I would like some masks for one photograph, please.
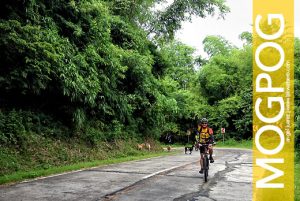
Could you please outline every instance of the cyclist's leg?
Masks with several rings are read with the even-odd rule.
[[[202,170],[203,168],[203,163],[204,155],[205,154],[201,153],[200,158],[200,166]]]
[[[200,164],[201,170],[198,172],[202,174],[203,172],[203,166],[204,152],[204,147],[202,146],[200,146]]]
[[[203,164],[204,156],[202,155],[205,155],[201,153],[200,162],[200,168],[201,168],[199,172],[201,175],[203,172]]]

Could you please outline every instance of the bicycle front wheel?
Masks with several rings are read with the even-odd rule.
[[[203,163],[204,169],[204,181],[207,182],[208,178],[208,170],[209,166],[208,168],[209,162],[207,156],[204,158],[204,165]]]

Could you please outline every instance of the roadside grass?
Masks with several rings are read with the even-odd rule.
[[[252,149],[252,140],[245,140],[237,141],[233,139],[227,139],[229,140],[225,140],[224,142],[220,140],[217,143],[215,147],[219,147],[232,148],[241,148]]]
[[[142,151],[140,155],[135,156],[131,156],[101,160],[97,160],[90,162],[83,162],[70,165],[55,167],[51,167],[47,169],[37,169],[29,171],[19,171],[11,174],[0,176],[0,185],[5,184],[9,184],[35,178],[47,176],[57,174],[68,172],[96,167],[124,162],[136,160],[140,160],[155,157],[161,156],[172,155],[177,153],[177,151],[167,152],[166,151],[152,152]]]

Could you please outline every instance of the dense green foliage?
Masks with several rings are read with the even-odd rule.
[[[1,1],[2,7],[6,9],[0,16],[0,45],[1,49],[0,56],[1,63],[0,70],[1,113],[2,121],[0,141],[7,144],[21,144],[27,133],[31,132],[52,137],[75,137],[83,139],[93,144],[100,140],[106,140],[110,141],[116,138],[133,138],[146,137],[156,138],[169,129],[170,116],[178,116],[178,106],[176,100],[170,96],[166,87],[160,80],[160,74],[168,68],[173,68],[172,61],[166,60],[168,54],[160,51],[154,41],[148,39],[149,33],[157,33],[157,38],[162,38],[172,39],[175,31],[180,28],[181,21],[186,20],[185,14],[194,14],[204,17],[208,14],[212,14],[219,10],[221,15],[227,12],[227,8],[222,1],[187,2],[183,1],[176,1],[163,11],[155,12],[151,8],[161,1],[150,0],[137,2],[132,0],[122,1],[87,0],[83,1],[64,1],[60,0],[50,1],[38,0],[25,2],[15,1]],[[169,21],[169,17],[175,17],[174,12],[180,12],[173,21]],[[44,125],[51,130],[34,129]],[[192,62],[188,68],[193,69]],[[29,128],[27,124],[35,125]],[[54,131],[57,127],[61,131]]]
[[[203,17],[217,13],[222,16],[229,11],[222,0],[197,2],[176,0],[164,9],[153,9],[163,1],[159,0],[128,0],[124,1],[88,0],[55,0],[51,1],[39,0],[20,1],[16,0],[5,0],[0,2],[2,10],[0,15],[0,130],[1,174],[19,170],[31,166],[35,167],[46,164],[55,165],[80,161],[94,155],[88,148],[93,149],[106,143],[114,145],[117,140],[136,139],[140,141],[151,138],[157,139],[162,135],[169,132],[178,134],[187,128],[181,124],[181,120],[189,120],[197,113],[196,106],[191,105],[189,101],[202,100],[197,94],[189,91],[195,81],[193,65],[192,49],[182,44],[178,44],[178,49],[172,52],[168,44],[173,38],[175,33],[181,26],[182,21],[190,19],[191,14]],[[70,153],[76,152],[76,146],[82,146],[83,155],[79,155],[81,159],[73,161],[72,157],[61,157],[65,151],[61,144],[65,145],[70,143]],[[50,158],[43,157],[43,150],[31,151],[38,143],[44,147]],[[177,52],[183,60],[178,63],[177,56],[172,59],[168,56]],[[190,72],[188,79],[183,77]]]
[[[200,91],[203,96],[206,97],[207,103],[211,109],[207,117],[211,120],[213,126],[217,131],[218,134],[221,127],[226,128],[228,134],[225,136],[239,140],[244,139],[250,139],[252,136],[252,51],[251,44],[245,44],[244,48],[239,49],[235,47],[223,38],[218,36],[207,36],[203,42],[204,43],[204,47],[210,57],[208,61],[200,68],[199,75]]]

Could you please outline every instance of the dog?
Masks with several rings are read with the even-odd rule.
[[[137,144],[137,149],[139,150],[143,150],[144,148],[148,150],[149,152],[151,149],[151,145],[148,143],[143,143],[141,144]]]
[[[145,146],[145,144],[143,143],[141,144],[137,144],[137,148],[138,150],[142,150]]]
[[[185,150],[185,154],[187,154],[187,151],[190,151],[189,155],[190,153],[191,155],[194,147],[194,145],[190,146],[192,147],[187,147],[186,145]]]
[[[145,144],[146,150],[147,148],[149,152],[151,148],[151,145],[148,143]]]
[[[171,146],[167,146],[167,149],[169,153],[171,150]]]

